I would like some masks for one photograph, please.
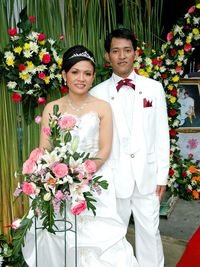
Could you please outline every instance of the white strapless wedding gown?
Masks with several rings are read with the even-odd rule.
[[[94,194],[96,201],[96,216],[94,217],[92,212],[87,210],[77,216],[77,236],[78,248],[77,267],[137,267],[139,266],[133,254],[133,249],[126,239],[126,227],[116,212],[116,200],[112,174],[111,170],[109,166],[109,162],[106,162],[96,175],[101,175],[108,181],[109,185],[108,190],[103,190],[100,195]],[[37,248],[38,258],[38,267],[64,267],[64,235],[61,231],[55,235],[50,233],[45,230],[37,230],[38,250]],[[78,150],[88,152],[95,155],[98,150],[99,132],[99,125],[100,121],[97,112],[90,112],[78,118],[79,124],[78,130],[76,133],[79,137],[79,146]],[[23,255],[29,267],[36,267],[35,254],[34,225],[27,234],[25,245],[22,250]],[[67,267],[75,267],[74,244],[74,233],[67,231]],[[67,208],[67,220],[74,222],[74,217]],[[62,225],[57,223],[58,227],[62,229]]]

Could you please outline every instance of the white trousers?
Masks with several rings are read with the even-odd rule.
[[[164,267],[164,257],[162,243],[159,230],[159,215],[160,203],[158,198],[155,193],[151,194],[145,195],[140,194],[138,190],[136,184],[134,190],[134,191],[131,197],[127,199],[117,199],[117,204],[118,212],[122,219],[126,224],[128,229],[131,212],[133,214],[135,227],[135,246],[136,256],[138,263],[140,267]]]

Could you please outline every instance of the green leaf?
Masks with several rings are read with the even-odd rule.
[[[56,117],[57,115],[59,110],[59,106],[58,105],[54,105],[53,108],[53,113]]]

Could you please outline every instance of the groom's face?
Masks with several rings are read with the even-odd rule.
[[[123,38],[112,38],[110,52],[106,52],[105,56],[107,61],[110,62],[111,65],[114,73],[123,78],[125,78],[129,76],[133,69],[133,62],[135,57],[135,53],[131,40],[130,40]]]

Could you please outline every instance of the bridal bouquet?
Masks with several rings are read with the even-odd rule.
[[[81,214],[86,209],[91,210],[95,216],[96,208],[94,204],[96,201],[92,194],[95,192],[100,194],[102,189],[107,189],[108,185],[107,180],[101,180],[102,176],[95,176],[96,169],[95,158],[91,158],[89,153],[78,152],[78,138],[75,131],[78,130],[78,124],[76,118],[72,115],[60,115],[57,104],[53,110],[53,115],[50,116],[49,123],[49,127],[42,129],[48,136],[52,149],[45,149],[37,148],[32,151],[28,159],[24,162],[22,172],[17,174],[23,176],[23,181],[19,184],[14,193],[16,197],[23,195],[28,195],[30,202],[30,211],[21,219],[16,220],[10,227],[17,229],[15,233],[20,232],[13,238],[16,243],[25,236],[24,232],[31,227],[32,221],[34,216],[40,218],[43,228],[55,234],[56,226],[55,219],[57,214],[62,215],[65,208],[65,203],[68,202],[72,214],[77,215]],[[30,218],[30,213],[35,214]],[[22,230],[24,231],[22,235]]]

